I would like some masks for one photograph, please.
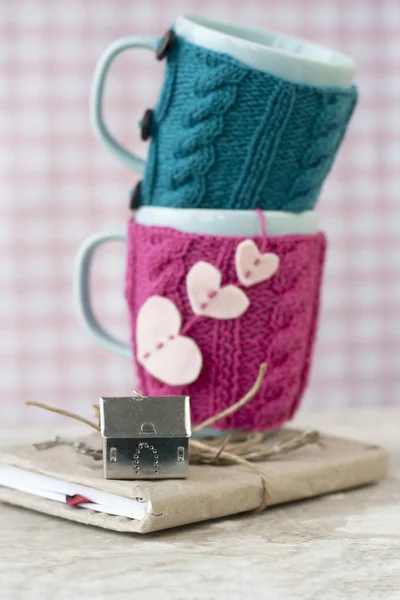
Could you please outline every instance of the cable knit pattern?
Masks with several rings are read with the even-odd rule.
[[[288,196],[288,201],[280,207],[285,210],[292,210],[292,205],[303,205],[307,208],[313,208],[307,205],[307,199],[314,191],[318,192],[322,181],[328,173],[337,150],[343,138],[344,132],[339,126],[342,121],[348,122],[354,109],[354,104],[350,102],[346,103],[340,102],[336,94],[332,94],[321,97],[321,111],[316,114],[315,122],[312,128],[312,134],[309,146],[304,154],[300,164],[301,166],[300,172],[294,181]],[[329,137],[331,143],[328,147],[326,141]],[[320,116],[325,114],[327,118]]]
[[[231,208],[240,208],[248,205],[250,198],[253,209],[262,205],[264,200],[263,195],[271,168],[274,166],[276,154],[282,134],[289,121],[294,106],[295,96],[295,90],[287,85],[284,81],[278,81],[275,88],[267,99],[266,108],[255,131],[247,156],[230,202]],[[264,135],[269,130],[271,135]],[[259,168],[262,163],[265,168]]]
[[[178,138],[177,145],[174,155],[175,162],[172,170],[169,184],[171,201],[174,205],[174,195],[179,198],[178,202],[183,202],[184,206],[199,207],[203,206],[207,188],[207,175],[215,163],[215,154],[214,145],[216,138],[224,132],[224,114],[235,104],[237,92],[237,85],[246,77],[246,72],[234,64],[226,64],[213,55],[206,57],[207,70],[199,76],[195,83],[194,94],[197,100],[190,108],[182,121],[182,133]]]
[[[174,387],[159,382],[135,361],[141,391],[147,395],[168,394],[190,394],[193,423],[198,423],[240,398],[253,384],[261,362],[267,361],[269,365],[267,376],[260,391],[252,402],[237,413],[217,423],[221,429],[240,428],[259,430],[278,427],[292,417],[298,406],[307,382],[316,328],[326,240],[322,233],[311,235],[294,235],[268,238],[264,251],[278,254],[280,258],[279,270],[271,279],[245,289],[251,303],[247,312],[238,319],[223,321],[202,317],[194,318],[186,292],[186,274],[195,263],[203,259],[218,267],[223,273],[223,284],[237,283],[234,257],[237,246],[244,238],[238,237],[223,237],[183,233],[170,228],[142,226],[131,220],[128,234],[128,264],[126,280],[126,296],[131,318],[133,351],[136,352],[135,330],[138,310],[151,295],[162,295],[173,301],[181,312],[186,334],[195,340],[203,354],[203,368],[198,379],[190,385]],[[260,249],[263,237],[253,237]]]
[[[250,209],[301,211],[313,208],[344,134],[358,96],[355,87],[347,89],[324,88],[292,83],[281,78],[251,68],[226,54],[214,52],[183,40],[178,36],[168,56],[164,83],[160,101],[155,109],[149,157],[139,201],[140,204],[188,208],[192,207]]]

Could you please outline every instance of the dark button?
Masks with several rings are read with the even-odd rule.
[[[164,35],[156,51],[156,56],[157,60],[162,60],[166,57],[172,46],[175,40],[176,36],[175,32],[170,28]]]
[[[141,188],[141,181],[139,181],[136,185],[131,191],[130,198],[130,208],[131,210],[135,210],[138,208]]]
[[[141,123],[141,132],[140,130],[141,138],[144,142],[145,141],[150,137],[150,133],[152,118],[153,111],[151,109],[147,109],[144,114]]]

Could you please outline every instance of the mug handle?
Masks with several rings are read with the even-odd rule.
[[[99,232],[86,239],[78,250],[76,261],[74,283],[75,293],[75,297],[79,312],[84,323],[89,330],[99,342],[112,351],[125,357],[131,360],[132,354],[130,344],[120,341],[105,330],[98,321],[93,311],[89,289],[89,283],[91,266],[94,253],[97,248],[105,242],[116,241],[122,241],[126,242],[127,237],[124,232]]]
[[[159,38],[153,36],[149,37],[132,36],[119,39],[107,48],[100,58],[96,67],[91,90],[90,113],[92,128],[97,136],[116,156],[119,160],[138,173],[143,174],[145,166],[145,160],[137,156],[122,146],[110,132],[103,119],[103,99],[106,79],[111,65],[116,57],[122,52],[129,49],[142,48],[156,52],[160,42]]]

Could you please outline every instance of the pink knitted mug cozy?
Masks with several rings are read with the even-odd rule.
[[[192,420],[196,424],[226,408],[242,397],[253,385],[262,362],[268,362],[268,370],[261,388],[254,399],[236,413],[219,421],[216,425],[219,429],[242,428],[248,430],[263,430],[279,427],[293,416],[298,407],[308,379],[317,324],[326,241],[323,233],[307,235],[297,234],[279,237],[257,236],[250,238],[190,234],[166,227],[142,226],[131,219],[128,232],[128,257],[125,292],[130,312],[133,354],[141,392],[147,395],[190,395]]]

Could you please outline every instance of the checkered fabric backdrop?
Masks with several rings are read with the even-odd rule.
[[[94,138],[88,120],[88,97],[95,62],[106,46],[118,37],[131,34],[162,35],[178,14],[195,13],[294,34],[337,48],[357,61],[360,101],[348,135],[319,202],[320,219],[330,241],[324,289],[321,323],[311,382],[303,406],[309,409],[338,408],[349,404],[378,405],[400,401],[400,254],[399,250],[400,190],[400,5],[398,0],[216,0],[126,0],[1,0],[0,5],[0,172],[1,176],[0,297],[1,426],[53,419],[42,411],[24,408],[24,401],[32,399],[58,405],[87,415],[99,395],[121,395],[131,391],[135,382],[130,363],[100,347],[81,326],[74,307],[72,288],[74,256],[84,237],[99,230],[124,230],[128,217],[128,193],[138,177],[117,162]],[[148,53],[134,52],[117,60],[107,90],[106,112],[112,130],[129,146],[145,154],[146,146],[138,142],[137,122],[145,108],[153,106],[160,88],[163,68]],[[126,339],[128,323],[123,296],[124,246],[116,242],[98,253],[93,279],[96,295],[95,306],[104,324]]]

